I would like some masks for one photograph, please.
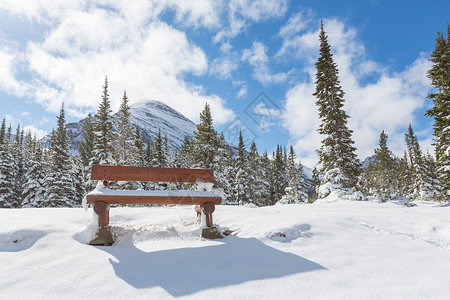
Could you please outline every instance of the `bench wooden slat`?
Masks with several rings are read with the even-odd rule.
[[[118,166],[94,165],[92,168],[91,179],[94,180],[123,181],[134,181],[157,182],[175,182],[190,183],[203,182],[214,183],[214,178],[213,171],[208,169],[194,169],[172,168],[144,167]]]
[[[210,202],[218,205],[221,204],[222,198],[220,197],[199,197],[177,196],[149,196],[145,195],[141,196],[122,196],[100,195],[87,195],[87,204],[95,204],[96,201],[102,201],[109,204],[152,204],[175,205],[199,205],[204,204]]]

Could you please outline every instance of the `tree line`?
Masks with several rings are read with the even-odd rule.
[[[215,130],[209,105],[205,104],[193,138],[186,137],[179,150],[174,153],[169,152],[166,138],[160,130],[154,141],[142,139],[139,127],[130,123],[131,112],[126,91],[124,91],[117,119],[113,119],[108,90],[108,80],[106,76],[99,108],[94,116],[90,114],[86,117],[78,155],[70,156],[63,104],[57,119],[57,128],[52,132],[50,146],[45,149],[38,139],[29,132],[25,133],[19,125],[14,135],[4,119],[0,130],[0,207],[75,207],[81,205],[81,200],[86,193],[95,188],[96,183],[89,179],[92,165],[105,163],[120,165],[187,168],[209,168],[214,170],[216,191],[222,193],[227,202],[254,204],[258,206],[271,205],[278,203],[299,203],[312,202],[332,195],[362,200],[369,197],[385,201],[396,199],[442,200],[449,196],[450,176],[450,31],[448,26],[447,39],[439,32],[436,41],[436,46],[430,58],[433,64],[427,74],[436,90],[427,97],[433,101],[433,107],[425,113],[435,119],[434,129],[435,157],[429,153],[423,154],[411,125],[405,134],[406,149],[402,157],[396,157],[387,146],[388,135],[382,130],[380,140],[369,165],[363,168],[357,157],[351,130],[347,126],[348,115],[343,109],[345,93],[340,85],[337,67],[322,23],[319,35],[320,44],[319,57],[316,63],[316,89],[314,93],[321,123],[318,129],[323,138],[318,152],[319,162],[314,169],[311,181],[307,179],[292,146],[288,150],[279,145],[273,153],[259,153],[254,141],[247,150],[241,132],[236,154],[226,142],[224,136]],[[125,189],[187,189],[196,187],[188,184],[117,182],[110,187]]]

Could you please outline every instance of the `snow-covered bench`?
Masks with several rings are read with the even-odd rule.
[[[109,227],[109,216],[110,204],[151,204],[186,205],[197,205],[195,209],[198,215],[203,212],[206,217],[206,226],[213,229],[212,213],[214,212],[216,204],[221,204],[222,200],[221,195],[215,194],[210,191],[214,182],[214,178],[213,171],[208,169],[159,168],[153,167],[142,167],[99,165],[92,166],[91,180],[100,180],[103,184],[98,184],[96,189],[87,194],[86,199],[86,204],[93,204],[94,208],[94,212],[98,215],[98,221],[99,231],[96,238],[90,243],[94,245],[103,245],[112,244],[113,240]],[[169,182],[174,183],[197,183],[203,190],[201,191],[185,190],[113,190],[109,188],[109,181]],[[207,234],[204,230],[203,235],[210,238],[216,235]]]

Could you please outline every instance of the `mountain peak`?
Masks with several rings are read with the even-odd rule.
[[[168,147],[171,152],[180,149],[186,135],[192,139],[197,126],[193,122],[177,111],[161,101],[153,100],[146,100],[134,103],[130,105],[131,116],[129,121],[135,126],[139,126],[140,132],[145,143],[148,140],[155,141],[159,130],[161,130],[162,135],[167,137]],[[69,138],[69,145],[71,154],[78,155],[78,148],[83,138],[82,132],[85,122],[85,118],[77,122],[69,123],[66,125]],[[49,146],[51,138],[50,133],[40,140],[45,146]],[[117,119],[117,112],[112,116]]]

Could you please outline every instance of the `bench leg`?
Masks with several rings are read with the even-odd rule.
[[[98,226],[101,227],[108,226],[109,224],[109,215],[110,205],[107,203],[100,201],[96,201],[94,205],[94,210],[95,212],[98,216]]]
[[[206,226],[209,227],[213,227],[213,223],[212,214],[215,210],[215,205],[212,203],[208,202],[201,205],[197,205],[195,208],[196,214],[197,212],[197,217],[201,217],[201,213],[205,214],[206,218]]]
[[[110,204],[100,201],[96,201],[94,205],[94,211],[98,216],[98,224],[99,228],[95,238],[88,244],[98,246],[111,246],[114,242],[110,229],[109,224],[109,216]]]
[[[195,207],[195,211],[197,212],[197,218],[201,213],[205,214],[206,218],[206,224],[207,228],[202,229],[202,236],[203,238],[212,239],[218,239],[223,238],[216,227],[213,226],[213,221],[212,214],[215,210],[215,205],[212,203],[206,203]]]

